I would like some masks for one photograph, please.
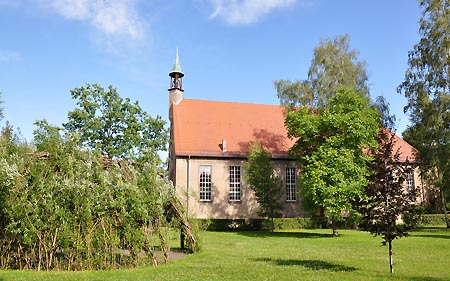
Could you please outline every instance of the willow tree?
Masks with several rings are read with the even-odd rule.
[[[281,104],[291,108],[298,106],[307,106],[320,109],[331,107],[331,100],[338,92],[343,87],[351,88],[359,95],[368,99],[369,95],[368,76],[366,68],[366,62],[358,58],[359,52],[350,48],[350,39],[349,35],[341,35],[330,39],[321,40],[315,49],[308,73],[307,79],[294,81],[286,80],[278,80],[274,82]]]
[[[171,183],[162,179],[159,172],[151,162],[140,165],[132,165],[127,161],[107,161],[96,152],[91,152],[80,146],[78,135],[62,134],[60,129],[50,125],[45,121],[39,121],[34,140],[36,150],[25,144],[15,143],[10,129],[3,130],[0,135],[0,269],[75,270],[121,268],[150,264],[157,264],[156,250],[161,251],[166,262],[170,251],[171,227],[179,227],[181,216],[170,216],[176,196],[174,187]]]
[[[404,110],[409,113],[411,124],[404,133],[404,138],[420,152],[417,156],[424,179],[430,184],[439,188],[443,212],[445,213],[447,227],[450,228],[450,221],[447,213],[446,202],[446,194],[450,189],[450,56],[450,0],[421,0],[422,14],[420,21],[419,33],[421,37],[419,41],[408,54],[408,67],[405,74],[405,79],[398,87],[398,92],[404,94],[408,102]]]

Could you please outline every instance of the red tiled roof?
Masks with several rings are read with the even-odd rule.
[[[393,153],[399,152],[400,161],[403,162],[407,161],[414,162],[416,158],[415,156],[417,152],[417,149],[412,146],[407,142],[398,136],[398,135],[394,134],[394,145]],[[389,131],[390,134],[393,134],[393,133]]]
[[[246,156],[250,144],[256,140],[260,142],[266,150],[276,157],[287,157],[289,148],[295,143],[289,139],[284,124],[284,116],[282,107],[275,105],[270,105],[230,102],[183,99],[178,105],[172,105],[173,115],[173,127],[175,155],[232,156]],[[222,139],[226,140],[226,153],[222,152]]]
[[[204,100],[183,99],[179,104],[173,104],[171,109],[173,118],[173,132],[175,155],[192,156],[246,157],[251,143],[258,140],[266,150],[276,158],[288,157],[289,148],[296,142],[287,137],[287,133],[284,123],[284,115],[283,108],[278,105],[271,105],[229,102],[210,101]],[[402,162],[408,157],[411,161],[415,149],[396,135],[397,141],[395,146],[400,148]],[[222,140],[226,140],[226,152],[222,152]]]

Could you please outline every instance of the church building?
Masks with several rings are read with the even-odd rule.
[[[188,99],[184,98],[182,82],[183,76],[177,51],[173,68],[170,73],[169,102],[170,135],[169,162],[169,176],[176,188],[177,195],[188,211],[189,216],[197,218],[222,219],[236,219],[257,218],[258,204],[252,190],[245,182],[246,169],[245,168],[250,146],[256,140],[272,155],[275,171],[282,180],[281,195],[283,203],[282,217],[297,217],[305,215],[301,207],[301,202],[297,195],[299,174],[294,158],[288,152],[295,141],[288,138],[284,122],[283,106],[273,105]],[[400,147],[401,156],[405,158],[413,156],[414,148],[399,137],[396,145]],[[417,170],[410,173],[407,184],[413,186],[420,181]]]

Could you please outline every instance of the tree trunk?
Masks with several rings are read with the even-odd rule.
[[[393,264],[393,256],[392,245],[392,241],[390,240],[388,241],[389,249],[389,259],[390,269],[390,273],[392,274],[394,273]]]
[[[335,237],[339,236],[339,233],[337,227],[334,225],[333,224],[332,229],[333,236],[337,236]]]
[[[450,222],[449,217],[447,212],[445,196],[444,191],[444,187],[442,186],[440,186],[440,192],[442,207],[444,212],[446,224],[447,228],[450,228]]]
[[[337,224],[334,219],[331,219],[331,224],[333,236],[337,236],[335,237],[339,236],[338,227],[337,229]]]
[[[188,245],[190,250],[194,252],[198,250],[198,247],[196,239],[194,236],[191,225],[190,224],[188,219],[188,215],[184,216],[180,210],[181,209],[181,205],[177,198],[175,196],[171,201],[171,206],[175,211],[176,216],[179,218],[183,226],[184,233],[186,236],[188,240]]]
[[[271,232],[274,232],[274,218],[272,213],[271,222]]]
[[[38,264],[37,271],[40,271],[41,270],[42,256],[42,248],[41,243],[38,243]]]
[[[274,232],[274,211],[272,208],[270,211],[270,219],[271,223],[270,228],[271,226],[271,232]]]

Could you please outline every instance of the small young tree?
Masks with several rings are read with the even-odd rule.
[[[250,152],[248,159],[247,170],[247,182],[255,193],[256,199],[260,206],[258,214],[262,217],[267,217],[271,219],[271,230],[274,231],[274,225],[273,218],[280,214],[277,212],[283,208],[280,201],[281,193],[281,183],[280,178],[275,175],[271,155],[263,149],[260,143],[256,142],[251,145]]]
[[[408,218],[408,223],[414,225],[415,215],[415,201],[416,189],[415,187],[410,190],[406,190],[404,184],[406,177],[406,173],[413,168],[412,164],[407,162],[400,162],[400,158],[399,152],[394,150],[395,140],[395,135],[384,128],[381,128],[377,138],[379,145],[379,151],[373,151],[375,158],[371,165],[373,172],[370,179],[371,181],[366,190],[366,202],[361,202],[361,209],[363,217],[363,227],[375,236],[381,235],[383,240],[382,245],[388,244],[389,248],[389,256],[390,272],[393,273],[392,241],[400,237],[407,236],[410,225],[398,221]]]

